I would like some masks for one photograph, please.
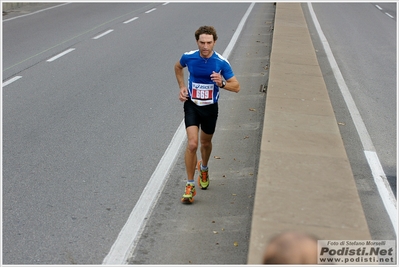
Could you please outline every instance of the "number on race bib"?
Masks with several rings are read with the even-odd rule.
[[[203,90],[193,89],[193,93],[194,99],[203,100],[208,100],[212,99],[212,90]]]
[[[195,98],[200,99],[209,99],[209,90],[196,90],[197,92],[197,97]]]
[[[192,83],[192,100],[198,105],[208,105],[213,103],[214,85],[212,84],[208,84]]]

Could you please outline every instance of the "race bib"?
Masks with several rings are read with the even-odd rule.
[[[194,103],[199,106],[209,105],[214,103],[213,100],[214,84],[206,84],[194,83],[193,81],[192,86],[192,91],[191,98]]]

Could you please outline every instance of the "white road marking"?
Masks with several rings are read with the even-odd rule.
[[[111,29],[103,33],[92,38],[92,39],[96,39],[95,40],[100,38],[112,32],[113,31],[115,30]]]
[[[110,265],[114,265],[127,264],[127,260],[129,255],[136,245],[144,228],[147,216],[151,213],[160,194],[165,185],[164,181],[171,171],[171,168],[177,160],[178,154],[183,143],[186,139],[184,121],[182,121],[163,156],[143,191],[128,219],[118,236],[110,251],[103,261],[103,264]]]
[[[152,12],[156,10],[156,8],[154,8],[145,12],[147,14]]]
[[[393,19],[395,19],[393,18],[395,17],[390,14],[386,12],[385,13],[386,15]]]
[[[240,22],[230,42],[227,47],[222,56],[227,59],[229,56],[234,46],[237,41],[239,36],[246,21],[255,4],[253,2],[247,10]]]
[[[165,181],[178,157],[179,151],[186,139],[186,134],[184,120],[183,120],[177,130],[172,140],[151,177],[124,226],[118,236],[110,251],[103,261],[103,265],[126,265],[129,257],[134,250],[139,240],[141,234],[145,227],[147,216],[150,215],[165,185]],[[254,5],[254,3],[252,3],[244,16],[223,55],[227,59],[238,38],[248,16]]]
[[[40,10],[27,14],[22,15],[15,17],[3,20],[3,23],[9,21],[23,17],[28,16],[42,12],[48,10],[56,8],[62,6],[70,4],[71,3],[65,3],[55,6],[47,8]]]
[[[75,48],[71,48],[67,50],[47,60],[47,62],[51,62],[71,52],[75,50]]]
[[[322,30],[312,6],[312,3],[307,3],[315,26],[317,30],[330,64],[336,80],[346,103],[354,123],[363,146],[364,152],[366,157],[379,192],[396,234],[397,236],[397,212],[396,199],[393,197],[394,195],[383,170],[370,136],[367,130],[363,120],[344,79],[327,40]]]
[[[392,19],[393,19],[396,18],[387,12],[383,12]],[[385,10],[381,7],[382,6],[377,5],[374,6],[379,9],[381,11]]]
[[[21,76],[16,76],[12,78],[2,84],[2,87],[4,87],[16,81],[21,78],[23,77]]]
[[[131,19],[124,22],[122,23],[126,24],[131,22],[139,18],[137,17],[135,17]]]
[[[396,201],[395,197],[387,180],[377,154],[375,151],[364,151],[369,164],[373,173],[374,180],[379,192],[385,192],[386,196],[382,198],[383,203],[387,210],[397,235],[398,220],[397,215],[397,208]]]

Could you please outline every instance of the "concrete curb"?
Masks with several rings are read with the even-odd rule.
[[[4,12],[8,12],[8,11],[16,9],[26,5],[29,5],[29,3],[23,2],[8,2],[6,3],[2,3],[2,11]]]
[[[266,104],[257,182],[248,257],[248,264],[261,264],[265,247],[272,236],[285,231],[292,231],[304,232],[316,235],[318,239],[347,240],[371,239],[351,168],[316,55],[300,3],[277,3],[270,66],[270,72]]]

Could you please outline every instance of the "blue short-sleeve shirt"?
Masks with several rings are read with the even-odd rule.
[[[201,106],[213,104],[218,102],[220,88],[212,81],[210,76],[213,72],[213,71],[221,73],[225,80],[232,78],[234,74],[230,64],[228,61],[215,51],[210,58],[201,58],[199,50],[194,50],[196,51],[187,52],[183,54],[180,60],[181,67],[188,67],[189,76],[188,79],[188,86],[189,98],[197,105]]]

